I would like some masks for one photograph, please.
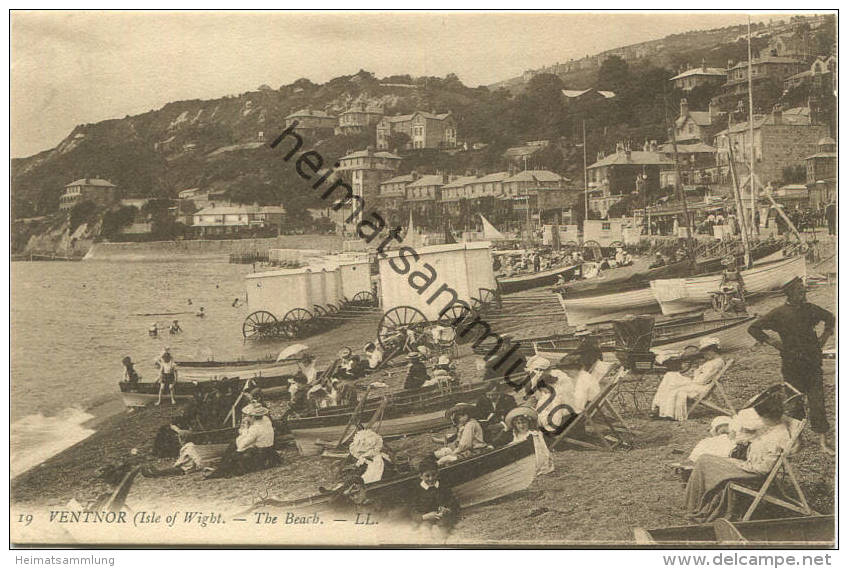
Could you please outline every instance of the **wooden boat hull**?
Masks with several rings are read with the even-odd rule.
[[[533,441],[529,439],[520,443],[500,448],[440,467],[439,474],[440,481],[451,489],[462,509],[489,502],[528,488],[535,478],[536,467]],[[396,479],[376,482],[366,485],[368,498],[378,503],[399,505],[408,503],[408,497],[421,481],[416,473]],[[288,512],[331,512],[332,494],[322,494],[269,506],[256,506],[263,511],[271,511],[277,508],[283,508]]]
[[[830,547],[834,545],[835,527],[835,519],[833,515],[826,515],[740,522],[732,522],[733,526],[751,547],[784,547],[795,546],[818,547]],[[663,546],[690,546],[697,547],[722,544],[726,547],[729,543],[721,541],[714,524],[705,524],[652,529],[634,528],[634,536],[637,544]],[[744,543],[733,542],[733,547],[746,547]]]
[[[757,316],[740,316],[726,319],[694,321],[688,317],[655,326],[651,347],[653,351],[678,350],[690,345],[697,345],[700,339],[707,336],[719,337],[722,351],[729,351],[752,344],[753,340],[747,332],[748,326]],[[578,340],[572,336],[565,338],[533,342],[535,353],[553,362],[558,361],[572,352],[578,345]],[[615,337],[611,331],[599,337],[599,345],[603,351],[612,351],[615,347]]]
[[[651,281],[651,290],[663,313],[669,315],[693,310],[711,303],[711,294],[719,290],[722,274],[680,279],[666,279]],[[749,297],[777,289],[794,277],[806,277],[806,264],[804,256],[798,256],[771,263],[762,264],[741,272],[745,285],[746,292]]]
[[[124,404],[128,407],[143,407],[157,401],[160,384],[156,382],[142,382],[133,384],[125,382],[118,382],[119,387]],[[275,377],[258,377],[253,379],[257,386],[262,389],[264,396],[268,399],[287,399],[289,395],[289,385],[288,380],[289,376],[279,376]],[[175,386],[175,399],[179,402],[184,402],[193,399],[200,385],[190,381],[178,381]],[[163,400],[170,400],[167,391],[163,395]]]
[[[583,296],[575,298],[570,298],[567,291],[556,293],[566,316],[567,322],[570,326],[577,326],[610,319],[629,314],[643,314],[659,311],[659,305],[650,287],[636,289],[595,296]]]
[[[544,286],[550,286],[557,283],[560,276],[567,277],[575,272],[579,269],[579,265],[573,265],[569,266],[556,268],[525,275],[498,278],[497,280],[500,291],[504,294],[513,293]]]
[[[293,377],[297,370],[290,364],[282,364],[263,366],[239,367],[216,367],[180,368],[179,373],[180,380],[185,381],[198,381],[198,382],[219,380],[224,378],[231,379],[244,379],[283,377]]]

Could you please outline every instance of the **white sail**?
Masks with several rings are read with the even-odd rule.
[[[490,240],[507,239],[500,231],[496,229],[494,225],[489,222],[481,213],[480,215],[483,226],[483,236],[484,240]]]

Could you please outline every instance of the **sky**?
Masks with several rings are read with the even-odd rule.
[[[426,13],[326,12],[322,13],[240,12],[13,12],[11,16],[11,157],[27,156],[56,146],[76,125],[143,113],[177,100],[218,98],[254,90],[263,83],[275,88],[305,76],[316,83],[365,69],[381,77],[396,74],[443,76],[454,72],[468,86],[486,85],[519,75],[522,71],[684,31],[747,23],[747,16],[740,13],[672,14],[572,13]]]

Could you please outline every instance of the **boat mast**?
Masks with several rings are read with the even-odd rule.
[[[757,224],[755,223],[756,195],[754,171],[755,156],[754,155],[754,131],[753,122],[754,118],[753,109],[753,93],[752,70],[751,26],[751,19],[749,15],[748,20],[748,80],[749,118],[748,122],[749,126],[750,148],[749,182],[750,192],[750,223],[751,238],[758,234]]]
[[[682,202],[684,214],[686,221],[686,235],[687,251],[693,270],[696,265],[696,257],[694,249],[691,230],[692,220],[690,217],[685,192],[681,187],[681,177],[678,156],[678,152],[675,129],[675,125],[673,122],[670,127],[675,169],[675,190]],[[668,124],[668,112],[666,103],[666,113],[666,124]]]
[[[740,190],[734,165],[734,158],[732,142],[730,137],[731,117],[731,113],[728,113],[728,126],[727,137],[729,154],[728,157],[729,167],[733,183],[734,193],[734,198],[738,215],[744,252],[744,263],[746,268],[751,268],[752,262],[750,251],[750,246],[748,238],[747,221],[744,215],[744,209]]]
[[[585,118],[582,122],[583,148],[584,184],[584,198],[585,202],[584,207],[584,224],[583,231],[585,237],[586,225],[586,221],[588,220],[589,204],[588,188],[587,165],[586,131]]]

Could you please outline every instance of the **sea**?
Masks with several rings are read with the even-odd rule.
[[[267,356],[274,351],[273,345],[244,343],[241,325],[248,314],[243,276],[253,267],[220,261],[180,261],[166,262],[11,262],[11,297],[10,464],[13,478],[92,434],[100,420],[112,414],[127,412],[121,402],[117,384],[123,374],[122,358],[130,355],[144,381],[154,381],[157,374],[152,361],[168,346],[177,360],[229,359]],[[170,336],[166,327],[176,318],[184,332]],[[154,323],[165,328],[156,338],[149,337],[148,330]],[[195,316],[202,306],[207,317]]]

